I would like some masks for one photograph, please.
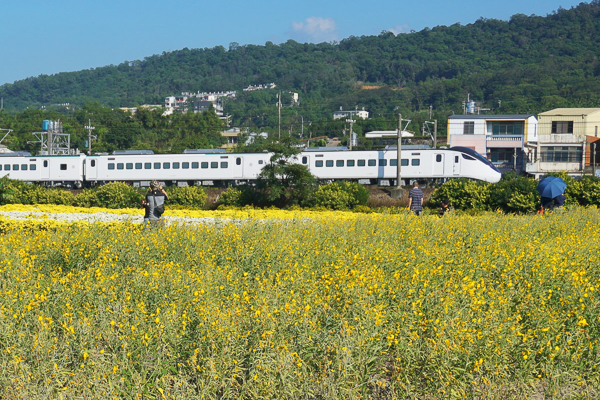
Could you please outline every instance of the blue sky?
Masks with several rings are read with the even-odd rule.
[[[5,0],[0,8],[0,85],[33,76],[92,68],[134,60],[171,50],[211,47],[221,45],[227,48],[231,42],[262,45],[269,41],[280,43],[292,39],[302,42],[317,42],[339,40],[349,36],[375,35],[385,30],[397,33],[454,23],[469,24],[481,17],[507,20],[514,14],[537,15],[544,16],[562,7],[567,9],[579,4],[582,0],[506,0],[502,1],[386,0],[361,1],[317,0],[290,1],[258,0],[249,1],[233,0],[210,1],[184,0],[175,1],[139,0],[120,1],[112,0],[91,1],[87,0]]]

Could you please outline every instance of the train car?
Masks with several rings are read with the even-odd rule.
[[[113,181],[120,181],[127,182],[135,186],[148,186],[149,180],[157,180],[168,185],[173,184],[180,186],[195,185],[225,185],[231,182],[251,181],[256,179],[265,164],[269,161],[270,155],[266,153],[224,153],[208,154],[199,153],[195,154],[164,154],[156,155],[136,154],[87,156],[85,172],[87,182],[93,185]]]
[[[3,153],[0,159],[0,177],[6,176],[12,179],[32,182],[36,182],[50,186],[81,187],[85,181],[84,170],[84,165],[85,155],[65,155],[43,156],[31,156],[30,154],[18,153],[14,155],[11,153]]]
[[[501,177],[500,171],[487,160],[471,149],[460,147],[447,149],[402,150],[401,165],[401,177],[405,180],[442,180],[464,177],[494,183],[499,181]],[[303,152],[299,157],[299,162],[307,166],[314,175],[323,180],[353,180],[368,181],[372,184],[381,184],[385,180],[389,186],[391,180],[395,180],[397,176],[397,149],[392,149],[374,151],[320,152]]]

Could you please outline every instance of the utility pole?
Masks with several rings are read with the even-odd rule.
[[[97,137],[94,135],[92,135],[92,130],[96,129],[95,128],[95,127],[91,125],[91,121],[89,118],[88,123],[88,125],[84,127],[84,128],[88,130],[88,155],[92,155],[92,146],[91,144],[93,139],[94,141]]]
[[[354,120],[352,119],[347,119],[346,122],[349,123],[350,123],[349,146],[349,150],[352,150],[352,146],[353,128],[353,124]]]
[[[438,148],[437,147],[437,120],[438,119],[434,120],[434,149]]]
[[[399,114],[397,141],[397,188],[401,190],[401,147],[402,127],[402,116],[403,115]]]
[[[278,95],[278,137],[280,141],[281,135],[281,90]]]

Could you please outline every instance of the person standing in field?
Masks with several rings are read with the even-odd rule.
[[[408,198],[409,198],[409,209],[415,213],[418,216],[422,214],[423,193],[420,189],[416,180],[413,184],[413,188],[410,190]]]
[[[168,196],[164,188],[160,185],[158,181],[154,180],[150,182],[150,189],[146,195],[145,200],[147,204],[149,222],[154,224],[160,221],[161,217],[164,212],[165,208],[165,200],[168,200]]]

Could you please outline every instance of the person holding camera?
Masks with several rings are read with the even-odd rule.
[[[154,223],[160,221],[165,210],[165,201],[168,200],[168,195],[162,186],[155,180],[150,181],[150,189],[146,195],[144,201],[142,201],[142,205],[146,208],[146,214],[144,220],[144,225],[145,227],[147,222]]]

